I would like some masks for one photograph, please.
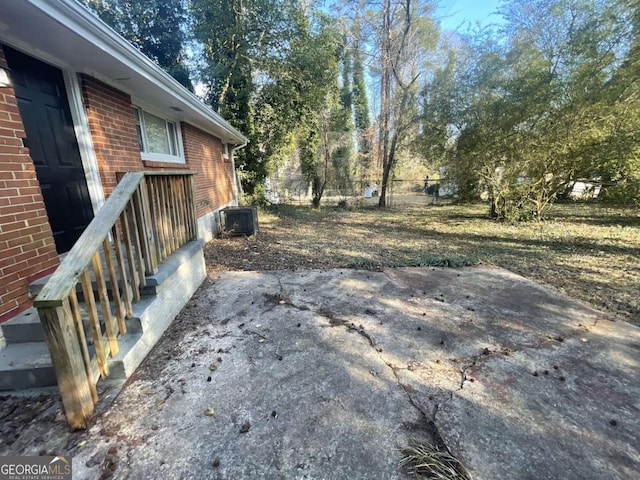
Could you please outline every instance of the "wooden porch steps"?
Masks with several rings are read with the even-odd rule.
[[[194,240],[183,246],[160,265],[158,273],[147,278],[147,285],[143,291],[141,300],[133,306],[133,317],[127,320],[127,334],[119,339],[120,350],[117,355],[109,359],[110,374],[108,380],[120,381],[129,377],[160,337],[166,328],[188,301],[203,280],[205,275],[202,240]],[[36,308],[32,308],[6,322],[0,324],[0,391],[6,391],[55,386],[57,382]],[[85,331],[89,328],[87,318],[82,314]],[[99,308],[97,314],[102,315]]]
[[[31,308],[20,315],[0,325],[0,336],[4,341],[4,347],[0,349],[0,391],[15,390],[55,386],[57,382],[45,340],[41,323],[36,309]],[[127,320],[127,341],[135,343],[142,335],[142,329],[140,318],[134,317]],[[85,335],[89,334],[90,327],[88,316],[84,311],[82,317]],[[93,351],[91,344],[88,348]],[[103,317],[100,310],[99,317]],[[125,354],[122,358],[127,358]]]

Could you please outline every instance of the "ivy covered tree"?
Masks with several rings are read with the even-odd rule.
[[[361,130],[366,130],[370,126],[369,103],[367,91],[364,76],[364,70],[362,58],[363,54],[358,44],[354,45],[353,66],[352,94],[356,129]]]
[[[365,81],[363,57],[364,53],[357,40],[352,47],[353,51],[352,86],[352,99],[355,131],[356,135],[356,154],[355,152],[357,167],[360,172],[360,181],[362,187],[372,164],[372,145],[370,128],[371,124],[369,109],[369,100]]]
[[[339,64],[342,79],[340,93],[340,106],[332,112],[333,120],[328,126],[332,133],[335,151],[331,157],[334,176],[334,186],[344,198],[353,192],[353,176],[354,172],[353,153],[353,144],[354,124],[353,120],[354,100],[353,77],[353,58],[351,50],[347,45],[346,39],[343,39],[343,51]]]
[[[320,206],[324,192],[328,186],[336,187],[344,197],[352,191],[353,166],[352,161],[352,146],[353,124],[352,117],[353,99],[351,85],[351,58],[343,43],[340,49],[337,32],[330,27],[325,32],[333,38],[333,42],[325,42],[324,52],[325,58],[322,84],[318,84],[314,90],[318,108],[308,111],[307,122],[299,128],[297,139],[302,173],[310,184],[312,193],[312,205],[315,209]],[[340,86],[338,80],[340,75],[342,80]]]

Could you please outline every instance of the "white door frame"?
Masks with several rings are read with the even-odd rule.
[[[88,119],[85,112],[80,81],[76,72],[63,62],[40,51],[34,49],[22,41],[15,41],[2,39],[3,43],[35,59],[49,64],[62,72],[77,143],[85,176],[94,216],[104,203],[105,199],[99,172],[97,158],[93,145]]]

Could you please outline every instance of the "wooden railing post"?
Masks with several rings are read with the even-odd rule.
[[[156,273],[162,261],[197,236],[197,225],[191,173],[177,172],[148,173],[128,172],[121,180],[34,301],[34,305],[38,310],[58,382],[67,419],[72,429],[85,428],[97,398],[96,381],[109,375],[109,357],[113,357],[119,350],[119,338],[127,332],[125,320],[133,316],[133,304],[141,300],[141,291],[146,284],[146,275]],[[81,307],[75,290],[81,285],[83,305]]]
[[[185,185],[187,197],[188,204],[188,211],[190,227],[189,237],[188,240],[192,240],[198,237],[198,230],[196,210],[194,189],[193,182],[193,176],[188,176],[185,180]]]
[[[140,231],[141,243],[145,266],[145,273],[149,275],[157,273],[158,267],[158,261],[155,237],[156,233],[154,231],[150,211],[150,205],[147,187],[146,186],[146,179],[142,177],[139,188],[133,197],[133,203],[136,216],[138,219],[138,227]]]
[[[65,412],[69,425],[74,429],[86,429],[88,417],[92,414],[94,406],[91,390],[88,383],[80,341],[74,327],[74,322],[68,299],[64,299],[61,306],[40,308],[38,310],[46,340],[55,372]]]

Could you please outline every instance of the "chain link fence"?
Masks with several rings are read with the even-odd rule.
[[[452,182],[443,177],[434,177],[425,182],[425,178],[397,179],[390,181],[387,190],[387,206],[394,207],[400,207],[414,205],[432,205],[450,202],[455,193]],[[381,192],[380,182],[354,181],[349,189],[326,188],[323,194],[322,205],[326,206],[342,204],[346,201],[346,205],[374,205],[378,203]],[[273,203],[285,203],[299,205],[309,205],[311,201],[311,190],[306,183],[303,178],[292,177],[283,182],[279,182],[277,187],[274,181],[265,192],[266,199]]]

